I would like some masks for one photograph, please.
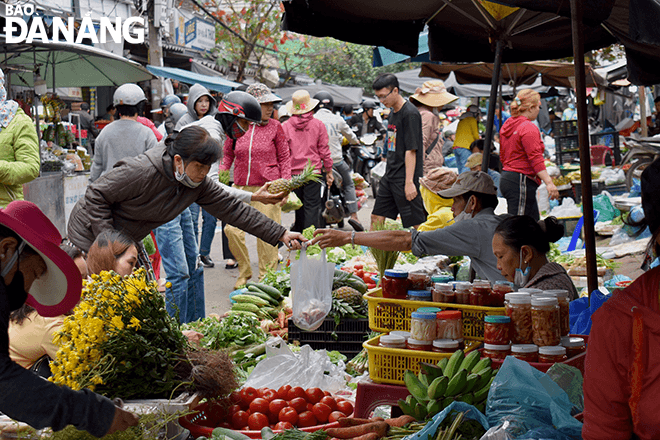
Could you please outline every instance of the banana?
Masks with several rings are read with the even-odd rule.
[[[463,393],[463,394],[459,396],[456,400],[472,405],[474,402],[474,395],[471,393]]]
[[[480,377],[478,374],[473,373],[468,375],[467,380],[466,386],[463,392],[464,393],[469,393],[473,391],[476,387],[479,381]]]
[[[441,377],[443,374],[442,369],[435,365],[428,363],[424,362],[420,362],[420,368],[426,373],[429,384],[438,377]]]
[[[428,413],[426,406],[420,403],[417,403],[414,409],[415,413],[414,417],[419,421],[423,420],[427,417]]]
[[[456,374],[459,370],[460,366],[464,359],[464,352],[461,350],[457,350],[450,358],[446,367],[444,370],[444,375],[452,379]]]
[[[438,413],[443,409],[441,406],[441,402],[437,400],[430,400],[427,405],[426,407],[427,413],[429,417],[432,417]]]
[[[402,412],[406,415],[414,417],[414,415],[415,417],[414,410],[405,400],[401,399],[399,399],[397,403]]]
[[[475,350],[466,355],[459,369],[465,369],[468,373],[472,373],[472,368],[479,362],[481,354],[478,350]]]
[[[482,388],[490,381],[491,377],[493,377],[494,376],[493,371],[490,367],[488,367],[474,374],[476,374],[480,376],[479,380],[473,389],[474,390],[478,390]]]
[[[474,402],[480,403],[481,402],[485,401],[488,396],[489,391],[493,380],[494,380],[494,377],[489,380],[489,382],[485,386],[480,389],[479,389],[473,393],[474,395]]]
[[[414,397],[420,401],[429,401],[427,388],[423,385],[415,374],[415,373],[407,369],[404,374],[404,382],[408,390],[412,395]]]
[[[437,378],[429,385],[428,392],[428,397],[431,399],[438,399],[444,396],[450,379],[446,376],[442,376]]]
[[[425,387],[428,388],[429,384],[428,380],[428,376],[422,372],[421,368],[418,374],[418,379],[419,379],[421,384]]]
[[[446,397],[442,400],[441,405],[443,409],[450,405],[453,401],[454,403],[454,398],[452,397]]]
[[[480,360],[470,371],[471,373],[475,373],[480,371],[487,367],[491,367],[492,363],[491,359],[487,357],[485,357]]]
[[[455,396],[459,394],[464,390],[467,383],[467,370],[461,370],[449,381],[445,395],[448,396]]]
[[[449,361],[450,360],[446,357],[444,358],[443,358],[438,362],[437,366],[441,371],[443,375],[445,370],[445,369]]]

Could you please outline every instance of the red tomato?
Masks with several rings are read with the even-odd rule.
[[[277,390],[277,398],[279,399],[288,400],[288,392],[292,387],[289,385],[284,385]]]
[[[232,425],[235,429],[239,430],[246,426],[248,423],[249,414],[246,412],[241,410],[233,414],[232,419]]]
[[[307,398],[305,391],[302,387],[295,387],[293,388],[292,388],[288,391],[287,396],[288,400],[292,400],[299,397],[305,399]]]
[[[311,411],[305,411],[299,414],[298,427],[302,428],[307,427],[315,426],[318,423],[314,415]]]
[[[360,278],[362,279],[364,276],[364,271],[362,269],[358,269],[360,270],[357,270],[355,274]]]
[[[269,413],[268,416],[269,423],[272,429],[272,425],[273,425],[279,422],[278,413]]]
[[[337,409],[337,404],[334,398],[330,396],[326,396],[321,399],[320,403],[323,403],[330,407],[332,411],[338,410]]]
[[[218,426],[223,428],[232,429],[232,425],[230,423],[226,422],[223,422],[218,425]]]
[[[349,416],[353,413],[354,408],[350,401],[341,401],[337,403],[337,410],[343,413],[344,415]]]
[[[332,412],[331,412],[328,418],[328,422],[330,423],[334,423],[335,422],[340,418],[342,418],[346,416],[342,413],[338,411],[334,411]]]
[[[329,417],[332,412],[332,410],[327,404],[323,403],[316,403],[313,407],[312,411],[318,422],[324,423],[327,422]]]
[[[324,392],[324,396],[331,396],[331,393],[327,391],[322,391]]]
[[[248,421],[248,426],[250,430],[256,431],[260,431],[264,427],[268,426],[269,423],[268,418],[265,414],[259,412],[255,412],[249,416]]]
[[[307,406],[306,407],[307,411],[313,411],[313,406],[315,405],[311,403],[307,403]]]
[[[272,389],[268,389],[264,390],[261,397],[270,402],[271,401],[277,398],[277,391]]]
[[[279,399],[275,399],[269,403],[269,410],[270,414],[279,415],[280,411],[284,408],[288,406],[287,402],[285,400]]]
[[[323,391],[319,388],[308,388],[306,391],[307,401],[313,404],[318,403],[324,395]]]
[[[284,407],[280,412],[278,417],[280,422],[288,422],[295,426],[298,422],[298,414],[294,408],[290,407]]]
[[[241,406],[237,404],[233,404],[235,405],[232,405],[228,408],[227,413],[230,417],[237,412],[241,410]]]
[[[298,412],[298,414],[307,410],[307,402],[304,398],[300,397],[296,397],[288,402],[288,405],[293,408]]]
[[[275,425],[274,430],[279,430],[283,431],[289,429],[293,429],[293,425],[291,423],[287,422],[279,422]]]
[[[249,409],[251,413],[257,413],[268,414],[269,412],[269,401],[263,398],[256,398],[249,404]]]
[[[363,267],[363,264],[357,263],[359,264],[355,264],[354,267],[356,269],[363,269],[364,265]]]
[[[249,407],[249,405],[255,398],[259,397],[258,392],[255,388],[249,387],[243,389],[239,392],[241,393],[242,405],[245,407]]]
[[[241,396],[240,392],[236,391],[235,391],[230,394],[230,400],[232,404],[240,404],[242,399]]]

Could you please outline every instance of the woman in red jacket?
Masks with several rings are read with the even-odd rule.
[[[545,147],[541,139],[538,127],[532,123],[538,116],[540,109],[540,94],[528,88],[520,91],[511,104],[511,117],[505,122],[500,131],[500,156],[503,170],[500,180],[500,191],[507,200],[508,204],[508,213],[514,215],[528,215],[538,221],[540,217],[536,196],[536,191],[541,182],[545,182],[550,199],[557,199],[559,194],[546,169],[543,155]]]
[[[585,364],[584,391],[584,424],[582,432],[584,440],[601,439],[657,439],[660,435],[660,337],[660,266],[644,274],[626,289],[616,294],[599,308],[592,316],[592,326]],[[648,248],[660,256],[660,208],[657,203],[660,198],[660,159],[656,161],[643,172],[641,179],[642,204],[645,215],[644,224],[648,225],[653,235]]]

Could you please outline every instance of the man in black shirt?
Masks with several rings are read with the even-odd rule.
[[[426,220],[426,213],[419,191],[419,180],[423,175],[423,158],[421,117],[416,107],[400,95],[398,79],[393,74],[382,74],[374,82],[372,86],[377,97],[385,106],[392,109],[388,119],[386,148],[387,160],[386,172],[380,183],[375,205],[372,214],[372,224],[384,222],[385,217],[395,219],[400,213],[403,227],[416,227]]]

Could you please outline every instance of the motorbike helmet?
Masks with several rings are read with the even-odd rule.
[[[116,89],[113,96],[113,103],[115,106],[122,105],[127,105],[134,106],[138,105],[141,101],[146,101],[146,97],[142,88],[135,84],[129,83],[123,85]]]
[[[161,102],[160,106],[163,107],[170,107],[174,104],[178,103],[182,103],[179,97],[175,95],[171,94],[166,96],[165,96]]]
[[[173,103],[169,109],[170,115],[172,116],[174,124],[176,125],[180,118],[187,113],[188,113],[188,110],[186,105],[179,102],[180,103]]]
[[[375,109],[380,105],[371,99],[365,99],[362,104],[362,106],[365,111],[369,109]]]
[[[232,91],[223,97],[218,107],[218,113],[214,116],[222,125],[225,132],[231,139],[235,140],[242,136],[245,132],[238,122],[238,118],[257,123],[261,122],[261,106],[257,100],[251,95],[245,92],[239,91]]]
[[[326,91],[322,91],[315,94],[312,98],[319,100],[318,108],[325,108],[332,111],[334,106],[334,100],[330,94]]]

